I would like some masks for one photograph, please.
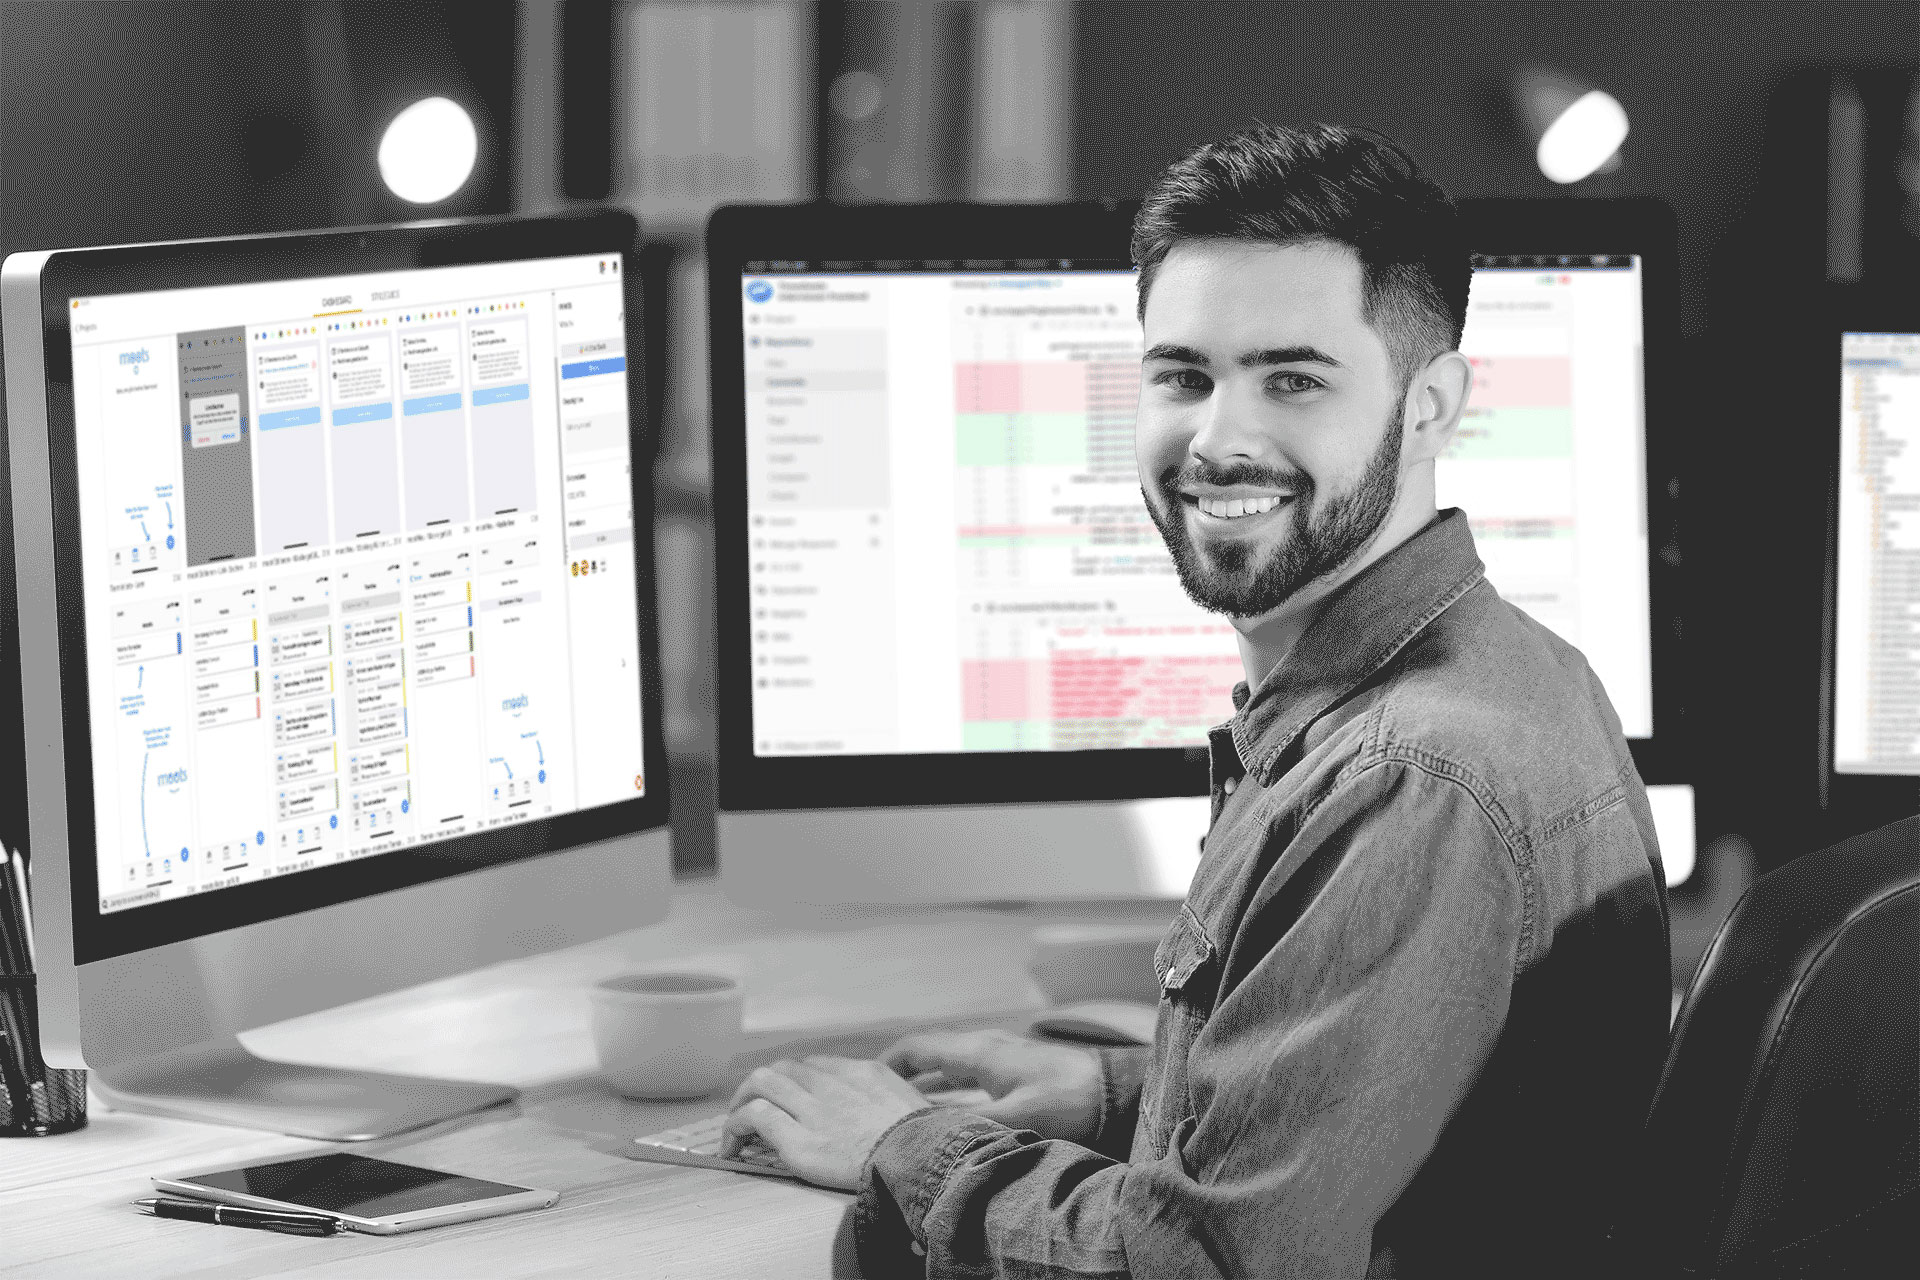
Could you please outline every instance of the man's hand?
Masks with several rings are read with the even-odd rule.
[[[784,1060],[754,1070],[733,1096],[722,1134],[720,1154],[731,1158],[748,1139],[756,1136],[800,1176],[817,1185],[856,1191],[868,1157],[882,1135],[900,1118],[928,1105],[925,1097],[881,1062],[815,1055],[803,1060]]]
[[[1017,1128],[1030,1129],[1045,1137],[1090,1144],[1096,1135],[1103,1103],[1100,1064],[1094,1050],[1040,1041],[997,1030],[965,1032],[940,1032],[909,1035],[882,1053],[881,1062],[909,1078],[937,1071],[952,1088],[979,1087],[993,1096],[992,1102],[968,1108],[969,1112]]]

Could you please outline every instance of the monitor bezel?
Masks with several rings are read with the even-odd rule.
[[[1053,205],[956,204],[850,207],[821,204],[729,206],[714,212],[707,233],[717,640],[718,803],[725,812],[1123,800],[1205,794],[1208,758],[1204,747],[1045,752],[960,752],[905,755],[757,756],[754,751],[747,523],[747,482],[742,275],[748,261],[1050,259],[1130,261],[1131,222],[1138,202],[1096,201]],[[1638,255],[1642,266],[1644,435],[1655,738],[1628,740],[1646,782],[1687,781],[1677,743],[1682,712],[1675,675],[1679,638],[1672,620],[1680,597],[1674,569],[1659,554],[1659,531],[1673,528],[1668,480],[1674,473],[1663,431],[1669,353],[1677,340],[1675,230],[1671,212],[1656,200],[1467,200],[1459,203],[1469,251],[1516,254],[1583,252]]]
[[[651,468],[656,433],[644,422],[644,362],[629,361],[627,378],[635,548],[635,592],[640,654],[642,751],[649,764],[647,792],[632,799],[247,884],[102,913],[99,907],[88,661],[86,647],[71,344],[71,299],[260,282],[283,282],[377,272],[618,253],[631,267],[640,247],[636,221],[621,211],[595,211],[584,215],[537,219],[483,217],[401,225],[60,251],[49,255],[39,278],[56,608],[63,620],[58,639],[63,752],[67,792],[65,820],[75,963],[89,963],[665,826],[669,811],[653,576]],[[640,272],[627,270],[622,284],[631,350],[639,353]]]
[[[1808,407],[1823,415],[1830,429],[1819,434],[1824,443],[1827,484],[1822,571],[1818,741],[1819,806],[1829,821],[1864,830],[1920,810],[1920,775],[1840,772],[1835,761],[1838,636],[1838,570],[1842,435],[1840,407],[1845,335],[1851,332],[1920,333],[1920,303],[1897,288],[1868,285],[1828,285],[1817,308],[1820,341],[1831,361],[1824,366],[1817,403]]]

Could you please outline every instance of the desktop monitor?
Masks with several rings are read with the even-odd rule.
[[[1837,413],[1837,443],[1828,444],[1833,480],[1829,528],[1826,649],[1822,689],[1821,806],[1854,826],[1869,826],[1920,811],[1920,315],[1907,298],[1881,298],[1850,290],[1839,292],[1822,337],[1830,363],[1823,379],[1826,417]]]
[[[110,1105],[330,1138],[374,1137],[512,1096],[512,1089],[263,1062],[234,1038],[241,1030],[460,970],[629,928],[664,916],[671,876],[654,632],[647,460],[633,447],[638,372],[627,369],[633,220],[608,213],[573,219],[493,220],[11,255],[1,273],[41,1027],[50,1063],[88,1069]]]
[[[1231,625],[1186,598],[1141,498],[1132,445],[1141,344],[1125,204],[1050,206],[742,207],[719,210],[709,228],[719,667],[719,862],[729,893],[748,901],[944,900],[1182,896],[1207,826],[1205,730],[1229,718],[1241,666]],[[1464,505],[1496,587],[1589,653],[1647,770],[1656,730],[1674,730],[1651,538],[1646,352],[1667,340],[1659,317],[1673,273],[1671,221],[1643,202],[1496,202],[1465,207],[1479,255],[1465,342],[1479,384],[1457,442],[1439,469],[1442,503]],[[1690,864],[1690,797],[1664,793],[1660,811],[1681,817]]]

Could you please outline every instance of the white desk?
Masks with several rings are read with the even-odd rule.
[[[1026,972],[1031,929],[1056,919],[1169,919],[1173,908],[1151,904],[1002,910],[847,909],[784,917],[733,907],[710,881],[681,884],[668,921],[577,948],[516,962],[262,1029],[245,1037],[256,1053],[282,1059],[511,1083],[524,1091],[518,1104],[350,1150],[560,1191],[554,1208],[390,1238],[352,1235],[313,1239],[147,1218],[129,1202],[151,1192],[148,1176],[315,1149],[313,1142],[256,1132],[106,1111],[95,1102],[87,1129],[53,1138],[0,1140],[0,1274],[12,1276],[562,1276],[629,1275],[802,1277],[853,1274],[848,1195],[781,1180],[635,1162],[613,1153],[621,1136],[653,1132],[720,1109],[727,1093],[692,1103],[644,1104],[620,1099],[596,1077],[585,990],[593,981],[627,969],[671,962],[731,972],[745,981],[748,1048],[740,1069],[781,1056],[781,1047],[839,1032],[844,1038],[824,1051],[874,1053],[908,1024],[942,1021],[1012,1026],[1042,1003]]]

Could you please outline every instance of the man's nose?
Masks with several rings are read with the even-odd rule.
[[[1197,430],[1188,446],[1189,454],[1195,458],[1216,463],[1242,459],[1261,460],[1272,452],[1274,443],[1263,429],[1255,406],[1246,403],[1243,395],[1226,386],[1219,386],[1204,406]]]

